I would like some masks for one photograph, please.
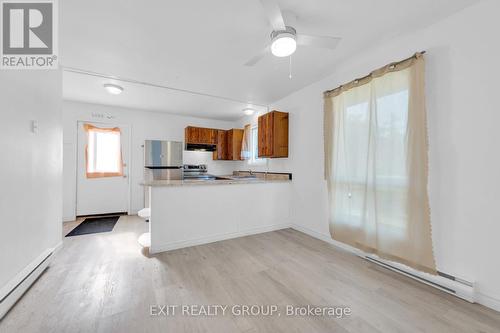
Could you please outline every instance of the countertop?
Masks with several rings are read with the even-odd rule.
[[[216,185],[241,184],[250,184],[273,183],[291,183],[291,180],[278,180],[274,179],[272,180],[268,180],[261,178],[232,178],[232,176],[218,176],[218,177],[227,179],[201,180],[188,179],[182,180],[157,180],[149,181],[141,183],[141,185],[146,186],[158,187],[165,186],[193,186]]]

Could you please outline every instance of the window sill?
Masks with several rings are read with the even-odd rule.
[[[266,165],[266,160],[262,160],[254,161],[248,160],[247,163],[248,165],[252,165],[257,166]]]

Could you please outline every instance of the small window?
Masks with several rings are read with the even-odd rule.
[[[87,133],[86,162],[86,172],[87,178],[91,178],[112,177],[123,176],[123,166],[121,148],[121,133],[119,128],[99,128],[85,123],[84,127]]]
[[[260,164],[264,163],[264,159],[258,157],[258,126],[255,126],[251,128],[250,144],[251,144],[250,158],[249,163],[252,164]]]

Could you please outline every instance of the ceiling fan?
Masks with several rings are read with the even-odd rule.
[[[285,57],[290,56],[296,51],[297,45],[301,46],[331,49],[335,49],[341,38],[335,37],[327,37],[302,34],[298,34],[294,27],[296,18],[292,13],[283,13],[275,0],[260,0],[271,24],[273,30],[270,35],[271,39],[270,45],[268,45],[255,56],[245,63],[246,66],[253,66],[263,58],[270,50],[273,55],[279,57]]]

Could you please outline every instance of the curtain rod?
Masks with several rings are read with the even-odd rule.
[[[418,54],[422,55],[426,53],[425,49],[424,51],[417,52],[411,56],[402,60],[388,64],[388,65],[382,67],[390,66],[392,68],[411,59],[415,58]],[[352,82],[357,82],[363,80],[372,76],[373,75],[373,71],[369,73],[369,74],[351,81]],[[347,84],[343,84],[333,89],[324,91],[324,94],[327,94],[341,88]]]
[[[61,66],[64,71],[79,74],[113,80],[152,87],[164,89],[184,93],[217,99],[240,104],[245,104],[258,107],[267,108],[270,106],[263,104],[243,101],[227,97],[215,95],[194,91],[162,85],[133,79],[115,76],[86,70],[72,67]]]

